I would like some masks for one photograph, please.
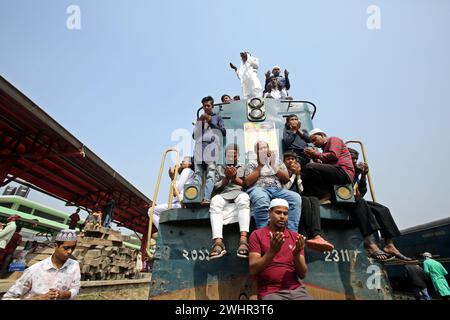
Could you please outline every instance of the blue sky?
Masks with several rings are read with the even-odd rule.
[[[228,66],[229,61],[239,64],[239,51],[247,50],[260,59],[259,77],[276,63],[290,71],[291,93],[296,99],[309,100],[319,106],[314,125],[345,140],[359,139],[365,142],[379,202],[390,207],[399,227],[403,228],[449,216],[450,202],[446,188],[450,173],[446,167],[449,158],[450,50],[450,2],[446,0],[374,1],[260,1],[188,1],[44,0],[38,1],[0,0],[0,74],[13,84],[151,199],[163,149],[178,143],[170,140],[173,130],[180,128],[191,130],[195,112],[203,96],[212,95],[218,99],[224,93],[241,94],[238,80]],[[66,8],[75,4],[81,8],[81,30],[68,30]],[[366,23],[369,15],[366,11],[371,4],[381,9],[381,30],[368,30]],[[60,204],[32,192],[30,197],[63,208]],[[160,203],[169,188],[166,180],[160,193]]]

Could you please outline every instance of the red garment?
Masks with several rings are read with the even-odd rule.
[[[80,217],[77,213],[73,213],[69,218],[70,218],[69,227],[69,229],[75,229],[77,225],[77,223],[80,219]]]
[[[355,173],[353,164],[351,156],[345,143],[340,138],[336,137],[328,137],[327,142],[322,148],[323,152],[317,154],[317,158],[321,160],[325,164],[337,165],[343,169],[347,174],[350,178],[349,183],[353,182]]]
[[[295,249],[298,233],[285,229],[284,233],[285,241],[280,250],[273,259],[267,268],[257,276],[258,292],[259,298],[271,293],[277,292],[283,290],[292,290],[297,288],[301,285],[303,285],[295,270],[293,254],[292,251]],[[258,253],[262,256],[269,250],[270,244],[269,226],[253,231],[249,239],[249,252],[254,252]],[[300,253],[304,256],[304,250]]]
[[[15,232],[6,246],[3,250],[0,250],[0,262],[3,262],[4,258],[8,255],[14,253],[17,247],[22,241],[22,236],[17,232]]]

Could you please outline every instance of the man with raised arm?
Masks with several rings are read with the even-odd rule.
[[[257,70],[259,67],[259,60],[255,57],[251,56],[250,52],[240,52],[241,64],[239,69],[230,62],[230,66],[236,73],[241,82],[242,93],[243,95],[243,99],[250,99],[256,97],[262,97],[263,90],[260,82],[257,76]]]

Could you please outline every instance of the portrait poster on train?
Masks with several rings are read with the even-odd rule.
[[[279,146],[275,124],[274,122],[260,122],[262,123],[254,122],[249,122],[244,124],[244,130],[245,152],[248,160],[256,159],[256,155],[254,151],[254,146],[257,141],[265,141],[269,144],[270,150],[276,151],[278,157]]]

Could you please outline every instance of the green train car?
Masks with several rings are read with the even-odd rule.
[[[192,206],[168,210],[161,214],[159,226],[149,299],[215,299],[219,300],[238,299],[253,299],[257,296],[255,279],[249,276],[247,259],[239,258],[229,253],[220,259],[209,260],[208,256],[212,243],[208,207]],[[324,236],[335,245],[334,251],[321,253],[305,249],[309,272],[304,280],[309,293],[316,299],[392,299],[391,290],[383,265],[368,258],[363,246],[363,239],[349,212],[332,204],[321,205],[321,219]],[[240,162],[246,165],[254,155],[253,150],[254,143],[258,140],[268,141],[272,149],[282,156],[282,138],[287,115],[296,113],[304,129],[310,130],[314,127],[312,121],[316,112],[316,107],[312,102],[268,99],[256,99],[214,105],[214,112],[220,115],[224,120],[227,135],[223,142],[224,146],[230,143],[238,143],[240,151]],[[224,226],[224,241],[228,252],[235,253],[239,242],[238,224]],[[191,190],[185,189],[184,198],[200,199],[201,190]],[[250,231],[254,230],[253,218]]]

